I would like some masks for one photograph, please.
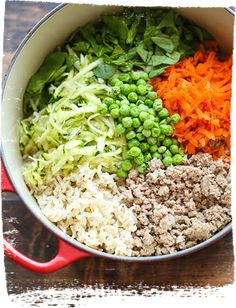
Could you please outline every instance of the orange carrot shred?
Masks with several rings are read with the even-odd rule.
[[[209,153],[216,159],[222,156],[229,160],[230,154],[230,113],[231,91],[232,67],[232,56],[227,57],[216,58],[217,44],[215,41],[208,41],[207,45],[210,50],[204,51],[201,49],[195,53],[192,57],[182,60],[171,66],[160,76],[154,78],[151,82],[158,95],[163,101],[165,107],[169,110],[170,114],[179,113],[181,116],[181,121],[175,126],[174,135],[183,146],[186,152],[192,154],[201,151]]]

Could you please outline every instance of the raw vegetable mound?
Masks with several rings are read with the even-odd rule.
[[[124,136],[115,136],[115,126],[114,121],[111,116],[97,113],[98,108],[101,103],[100,97],[103,93],[107,93],[110,89],[104,84],[92,79],[94,75],[92,69],[99,64],[99,60],[90,63],[87,57],[81,56],[80,61],[76,63],[77,69],[70,72],[65,79],[58,87],[54,86],[50,86],[50,91],[56,99],[56,101],[48,105],[38,112],[34,112],[33,115],[23,120],[20,127],[20,144],[22,153],[24,158],[29,158],[29,161],[25,163],[24,173],[25,181],[31,188],[40,186],[47,182],[54,175],[58,173],[64,177],[76,169],[78,164],[82,165],[88,162],[92,168],[96,168],[100,165],[106,171],[115,172],[121,159],[122,148],[125,144]]]
[[[58,172],[63,177],[75,170],[78,164],[89,162],[91,169],[101,165],[104,171],[118,174],[121,178],[126,178],[131,167],[135,166],[141,173],[146,170],[148,161],[155,157],[161,158],[166,166],[181,163],[182,157],[176,144],[173,153],[161,143],[168,137],[168,143],[173,131],[172,125],[178,122],[179,117],[168,118],[168,110],[162,107],[162,102],[156,96],[147,82],[152,78],[164,72],[167,67],[190,55],[194,54],[198,44],[204,44],[204,40],[211,37],[207,32],[173,11],[164,9],[141,9],[126,9],[118,15],[102,16],[100,21],[94,24],[87,24],[74,33],[66,43],[47,56],[39,69],[30,79],[24,97],[24,119],[21,123],[21,130],[20,145],[23,156],[27,161],[24,172],[26,183],[31,187],[36,187],[41,185]],[[132,89],[127,97],[121,89],[130,86],[119,77],[126,73],[130,76],[137,71],[141,72],[145,77],[131,79]],[[114,104],[105,106],[105,101],[107,97],[114,99]],[[135,107],[137,116],[131,116],[131,107]],[[111,84],[113,80],[118,80],[120,89],[116,83]],[[128,107],[122,105],[125,97]],[[131,143],[139,135],[138,141]],[[172,160],[171,155],[178,155]],[[118,130],[115,124],[120,125]]]

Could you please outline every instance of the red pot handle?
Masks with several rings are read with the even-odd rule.
[[[62,240],[58,238],[59,244],[59,248],[57,253],[53,259],[49,261],[45,262],[38,262],[26,256],[20,252],[15,248],[5,239],[3,239],[4,246],[4,250],[5,254],[17,263],[26,268],[35,272],[44,273],[49,273],[57,270],[71,263],[76,260],[93,256],[86,252],[80,250],[74,247]],[[2,187],[2,191],[15,192],[14,188],[10,182],[7,176],[5,169],[2,164],[1,171]]]

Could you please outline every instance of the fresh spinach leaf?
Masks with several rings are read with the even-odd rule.
[[[133,42],[138,31],[139,23],[140,25],[140,19],[141,19],[139,15],[138,17],[136,17],[129,30],[128,31],[126,42],[128,44],[134,43]]]
[[[116,45],[110,57],[112,58],[110,59],[117,59],[117,58],[125,53],[124,51],[119,44],[117,45]]]
[[[124,17],[116,16],[103,16],[102,20],[108,27],[108,28],[112,34],[116,37],[119,37],[120,39],[125,41],[127,39],[128,33],[128,28],[126,23],[126,19]]]
[[[109,79],[115,74],[117,69],[116,66],[108,64],[102,64],[100,65],[94,69],[94,73],[96,77],[101,78],[105,80]]]
[[[144,48],[141,43],[137,48],[137,52],[138,54],[144,62],[148,63],[149,62],[151,57],[153,53],[152,52],[145,49]]]
[[[160,68],[152,70],[149,74],[149,78],[151,79],[163,73],[165,70],[169,65],[164,65],[160,67]]]
[[[73,55],[67,55],[66,58],[66,63],[67,69],[69,72],[74,65],[79,59],[77,56]]]
[[[27,87],[26,92],[32,95],[39,95],[42,91],[46,83],[53,80],[53,75],[60,69],[64,62],[66,58],[67,54],[63,52],[54,52],[47,56],[39,70],[33,75],[29,82]]]
[[[171,10],[166,12],[165,17],[164,15],[157,27],[159,29],[168,28],[173,32],[178,32],[178,31],[175,24],[175,18],[179,15],[175,12]]]
[[[54,83],[54,85],[61,81],[64,77],[64,74],[67,68],[67,65],[64,65],[61,67],[56,71],[48,82],[50,83],[52,80]]]
[[[76,42],[78,43],[74,44],[73,49],[76,51],[81,52],[85,54],[86,54],[89,49],[90,45],[91,44],[85,41],[79,41],[81,42]]]
[[[96,33],[95,27],[90,24],[85,26],[81,28],[80,27],[80,32],[85,40],[86,40],[90,43],[92,47],[95,47],[97,45],[95,37]]]
[[[127,62],[128,61],[134,59],[137,54],[137,49],[135,48],[133,48],[131,49],[126,53],[124,53],[116,59],[111,62],[115,64],[116,65],[121,66],[125,66]]]
[[[175,47],[174,43],[172,42],[171,38],[166,35],[162,35],[164,34],[154,37],[151,38],[154,43],[159,47],[169,53],[172,53],[174,51]]]

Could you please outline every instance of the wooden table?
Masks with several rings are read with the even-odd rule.
[[[46,275],[33,273],[19,266],[6,257],[5,260],[7,287],[11,300],[27,301],[36,306],[41,304],[45,307],[45,302],[55,305],[62,300],[67,300],[67,307],[74,307],[72,302],[93,295],[92,289],[96,289],[97,294],[101,296],[108,295],[115,290],[130,295],[134,294],[147,295],[149,290],[153,293],[181,290],[186,291],[184,296],[189,296],[188,290],[198,290],[201,295],[205,287],[211,287],[210,292],[217,292],[221,287],[232,283],[234,278],[234,263],[232,239],[232,234],[230,234],[212,246],[198,253],[172,261],[157,263],[153,262],[143,264],[119,262],[106,259],[91,258],[78,261],[57,272]],[[3,211],[4,233],[20,250],[36,260],[43,261],[49,260],[55,253],[57,248],[57,242],[53,235],[46,230],[32,215],[17,196],[11,193],[3,193]],[[5,72],[18,45],[30,29],[48,12],[55,7],[56,3],[24,2],[13,1],[15,2],[6,2],[4,44],[4,72]],[[25,292],[36,290],[47,290],[52,288],[59,290],[56,297],[47,293],[43,294],[35,292],[26,297]],[[62,292],[66,288],[74,292]],[[86,289],[91,290],[86,294]]]

